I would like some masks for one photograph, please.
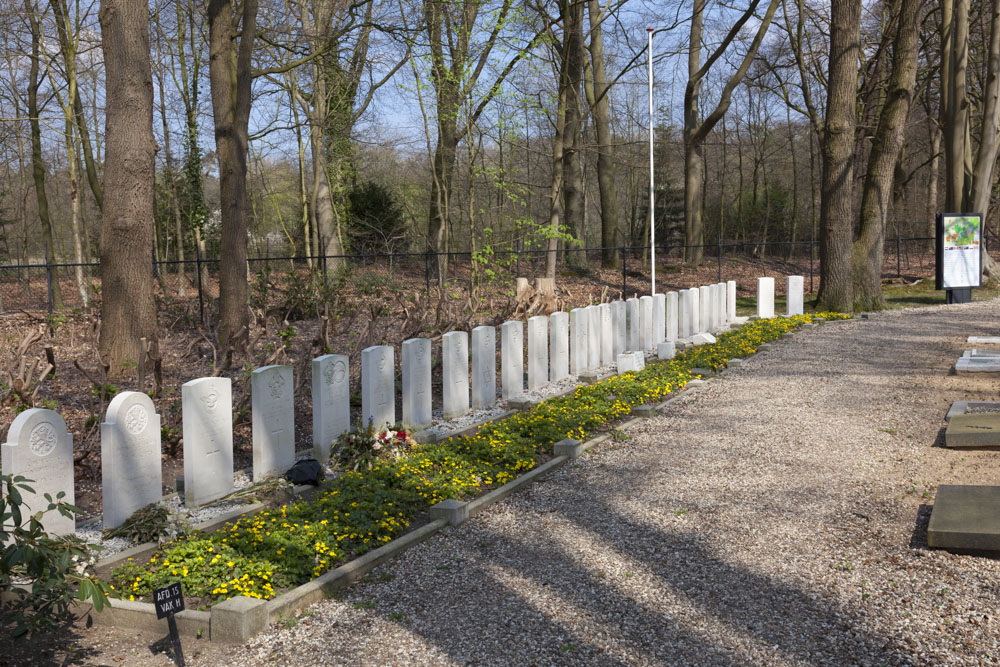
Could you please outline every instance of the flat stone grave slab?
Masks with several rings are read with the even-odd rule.
[[[945,445],[949,448],[971,448],[1000,447],[1000,413],[970,414],[955,415],[949,420],[945,435]]]
[[[977,414],[1000,413],[1000,401],[955,401],[948,411],[945,417],[945,421],[950,421],[953,416],[965,414]]]
[[[971,344],[983,344],[1000,345],[1000,336],[968,336],[967,342]]]
[[[928,527],[928,547],[966,551],[1000,551],[1000,486],[946,485],[941,485],[937,492]]]
[[[1000,373],[1000,357],[989,357],[971,356],[967,357],[963,356],[958,359],[954,368],[956,373]]]
[[[986,351],[975,349],[963,351],[962,358],[987,358],[1000,359],[1000,351]]]

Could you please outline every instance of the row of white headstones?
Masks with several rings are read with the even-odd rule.
[[[656,350],[661,359],[672,357],[675,341],[726,327],[736,318],[736,283],[730,282],[590,306],[527,319],[527,390],[615,364],[620,372],[640,369],[647,351]],[[113,397],[101,427],[103,524],[107,529],[120,525],[133,511],[162,498],[160,418],[150,397],[140,392],[123,392]],[[182,407],[185,503],[189,506],[204,505],[233,491],[232,386],[229,378],[205,377],[182,384]],[[65,492],[65,502],[74,502],[72,437],[60,415],[52,410],[32,408],[21,413],[12,424],[2,448],[2,472],[32,478],[35,494],[25,494],[25,503],[35,512],[48,506],[43,494]],[[273,365],[254,370],[251,377],[253,479],[257,481],[285,471],[295,462],[293,367]],[[470,332],[452,331],[442,336],[442,415],[448,419],[496,405],[496,327],[479,325]],[[349,361],[346,355],[327,354],[311,361],[314,455],[325,461],[336,438],[350,428]],[[363,350],[361,359],[362,420],[377,427],[395,424],[395,349],[391,346],[373,346]],[[432,422],[431,340],[416,338],[402,342],[402,423],[419,428]],[[523,322],[511,321],[501,324],[501,399],[517,399],[525,394]],[[758,317],[774,317],[774,278],[758,279]],[[48,533],[67,534],[75,530],[75,520],[50,511],[42,521]],[[788,316],[802,313],[802,276],[788,277]]]

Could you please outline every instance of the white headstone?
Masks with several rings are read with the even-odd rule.
[[[331,447],[341,434],[350,430],[350,389],[349,356],[328,354],[313,359],[311,363],[312,380],[313,442],[314,455],[320,462],[329,459]]]
[[[232,492],[233,482],[232,388],[230,378],[206,377],[189,381],[182,385],[182,416],[184,475],[184,501],[186,506],[191,507],[206,504]]]
[[[647,295],[640,297],[640,324],[639,328],[640,348],[643,352],[653,347],[652,339],[653,335],[653,297]]]
[[[677,341],[679,330],[678,293],[675,291],[669,291],[666,295],[665,326],[666,324],[665,341]]]
[[[617,362],[617,356],[625,352],[627,348],[627,341],[626,336],[627,326],[626,303],[620,299],[611,303],[612,329],[612,357]]]
[[[770,277],[758,278],[757,285],[757,316],[760,318],[774,318],[774,278]]]
[[[693,327],[692,311],[693,309],[693,297],[690,289],[682,289],[679,293],[678,326],[678,336],[681,338],[686,338],[692,335]]]
[[[709,331],[713,329],[713,295],[711,286],[703,286],[699,288],[701,331]]]
[[[632,353],[634,357],[634,364],[637,370],[642,371],[645,367],[645,356],[644,352],[640,351],[636,351]]]
[[[737,316],[736,309],[737,289],[737,285],[735,281],[727,281],[727,316],[730,323],[735,322]]]
[[[670,359],[674,357],[676,352],[675,343],[674,341],[665,341],[657,344],[657,355],[659,359]]]
[[[4,474],[25,477],[32,481],[28,484],[36,493],[22,492],[22,499],[29,513],[47,510],[48,502],[43,497],[47,492],[54,500],[59,492],[65,492],[62,502],[75,504],[72,436],[68,432],[64,421],[58,413],[48,409],[30,408],[16,416],[9,429],[6,442],[0,446],[0,465]],[[66,535],[75,532],[75,518],[62,516],[57,510],[44,513],[41,522],[46,532],[55,535]]]
[[[548,381],[548,342],[549,338],[548,325],[548,317],[541,315],[529,317],[527,329],[528,365],[528,390],[535,390],[545,385]]]
[[[471,407],[475,410],[492,408],[496,401],[496,329],[492,326],[478,326],[472,329],[470,342],[471,358]],[[506,379],[508,356],[505,344],[503,351],[504,380]],[[508,325],[514,323],[508,322],[503,324],[503,335],[506,340],[508,333]]]
[[[656,347],[657,345],[665,340],[666,301],[666,295],[662,293],[653,295],[652,330],[652,347]]]
[[[704,331],[705,325],[701,318],[700,290],[697,286],[690,289],[692,302],[691,305],[691,320],[692,324],[690,336]]]
[[[390,346],[372,346],[362,350],[362,420],[365,425],[371,423],[377,431],[386,426],[391,427],[396,424],[394,372],[395,368],[394,348]]]
[[[600,366],[605,367],[611,366],[614,362],[614,338],[612,314],[612,305],[609,303],[602,303],[599,307],[600,315],[601,345]]]
[[[592,369],[600,368],[601,338],[600,309],[598,305],[591,305],[586,307],[588,322],[587,334],[588,346],[588,367]]]
[[[639,299],[635,298],[631,298],[626,301],[626,350],[630,352],[640,350],[642,341],[640,336],[641,324],[641,308]]]
[[[727,327],[729,322],[728,318],[727,299],[727,291],[725,282],[721,282],[717,284],[718,291],[716,301],[718,327]]]
[[[569,314],[561,311],[550,314],[549,321],[550,372],[550,381],[555,382],[569,376]]]
[[[803,315],[804,311],[804,278],[800,275],[787,276],[787,316]]]
[[[409,427],[419,428],[432,422],[432,361],[431,340],[423,338],[414,338],[404,341],[401,346],[402,398],[403,424]]]
[[[470,401],[469,390],[469,366],[468,333],[460,331],[452,331],[442,335],[442,376],[443,414],[446,420],[466,414],[469,410]]]
[[[570,321],[570,340],[571,344],[570,371],[574,376],[589,370],[589,349],[587,337],[589,326],[589,316],[585,308],[575,308],[570,311],[569,317]]]
[[[254,370],[251,374],[252,435],[253,455],[253,481],[257,482],[276,475],[283,475],[295,462],[294,403],[294,392],[293,371],[291,366],[271,365]]]
[[[150,397],[143,392],[125,391],[116,395],[109,404],[105,421],[100,425],[101,441],[103,528],[110,529],[117,527],[137,510],[162,499],[162,471],[160,418]]]

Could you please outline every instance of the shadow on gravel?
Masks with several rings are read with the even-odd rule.
[[[933,506],[928,504],[921,504],[918,509],[913,532],[910,539],[909,546],[912,549],[928,549],[928,538],[927,540],[929,522]]]
[[[932,444],[932,447],[937,448],[946,448],[946,440],[945,436],[946,434],[947,426],[945,426],[940,428]]]

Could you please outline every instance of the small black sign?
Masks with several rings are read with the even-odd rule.
[[[184,601],[180,582],[177,582],[153,591],[154,602],[158,619],[162,619],[174,614],[181,612],[185,609]]]

